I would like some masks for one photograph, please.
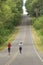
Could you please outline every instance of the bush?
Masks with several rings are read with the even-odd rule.
[[[37,19],[35,17],[31,19],[31,22],[33,26],[35,20]]]
[[[33,26],[36,27],[34,28],[38,30],[39,29],[43,29],[43,16],[42,16],[37,19],[36,20],[35,22],[34,20]]]
[[[43,29],[40,29],[40,32],[42,36],[43,34]]]

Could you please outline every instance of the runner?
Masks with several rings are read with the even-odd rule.
[[[8,52],[10,56],[11,45],[10,41],[8,44]]]
[[[20,55],[22,52],[22,42],[20,42],[19,47]]]

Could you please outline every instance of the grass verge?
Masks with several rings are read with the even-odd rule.
[[[11,41],[11,45],[13,40],[14,41],[19,31],[19,28],[17,26],[13,31],[8,37],[8,40],[1,46],[0,47],[0,51],[6,48],[9,41],[10,43]]]
[[[39,34],[38,36],[38,33],[35,29],[34,27],[30,27],[32,28],[32,35],[34,44],[36,48],[39,52],[43,52],[43,47],[41,39],[42,38]]]

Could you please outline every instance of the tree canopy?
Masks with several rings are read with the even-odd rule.
[[[43,15],[43,0],[27,0],[26,5],[27,10],[29,14],[34,15],[36,15],[37,12],[38,16],[41,15]]]
[[[4,43],[7,39],[7,35],[8,37],[10,33],[11,33],[15,26],[20,24],[21,23],[22,11],[22,0],[0,0],[0,44]]]

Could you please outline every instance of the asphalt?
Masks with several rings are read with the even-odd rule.
[[[16,38],[12,43],[13,43],[11,48],[11,52],[9,56],[7,49],[7,48],[2,51],[0,51],[0,65],[43,65],[43,63],[39,56],[35,50],[35,49],[32,37],[31,27],[30,23],[31,25],[30,21],[31,19],[27,16],[23,16],[22,23],[20,27],[19,26],[20,29],[18,34]],[[22,47],[22,53],[20,55],[19,50],[19,44],[22,40],[23,46],[22,45],[23,49]]]

